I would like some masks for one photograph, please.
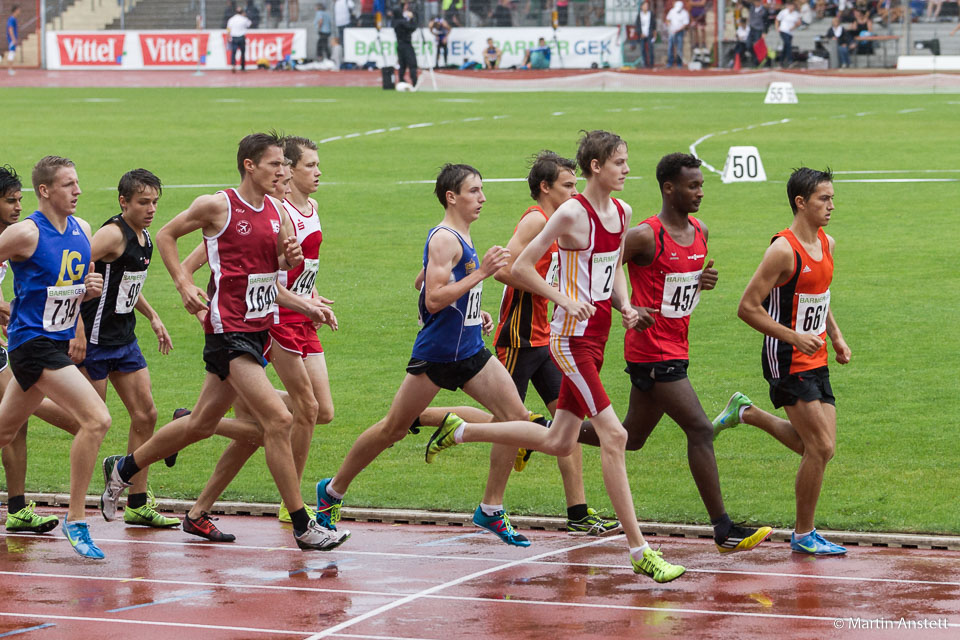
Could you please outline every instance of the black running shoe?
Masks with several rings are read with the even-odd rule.
[[[182,528],[184,532],[204,538],[214,542],[233,542],[237,538],[232,534],[224,533],[217,528],[213,522],[218,518],[211,518],[206,512],[202,512],[201,516],[197,519],[193,519],[186,515],[182,523]]]

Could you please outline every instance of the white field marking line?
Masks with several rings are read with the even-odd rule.
[[[141,620],[131,620],[120,618],[111,618],[76,616],[21,613],[17,612],[0,612],[0,616],[18,618],[26,618],[46,620],[67,620],[71,621],[143,625],[194,629],[223,630],[262,633],[266,634],[287,635],[299,634],[308,635],[309,631],[271,629],[220,625],[212,625],[192,623],[181,623]]]
[[[906,109],[900,110],[896,113],[901,114],[906,114],[910,113],[921,112],[925,110],[924,108],[913,108],[909,109]]]
[[[616,536],[608,539],[602,538],[597,540],[569,547],[549,551],[527,558],[515,560],[466,575],[401,598],[360,615],[328,628],[306,639],[307,640],[318,640],[332,635],[351,626],[380,614],[437,592],[495,572],[500,571],[558,554],[566,554],[573,551],[597,545],[622,536]]]
[[[470,123],[485,120],[485,116],[465,118],[457,121],[451,120],[445,120],[438,123],[428,122],[410,124],[408,125],[374,129],[363,133],[356,132],[342,135],[333,136],[319,140],[317,144],[325,144],[336,141],[350,139],[358,137],[362,135],[373,135],[382,133],[399,131],[403,129],[414,129],[451,124],[455,122]],[[510,116],[504,115],[493,116],[494,120],[506,118]]]
[[[701,158],[697,153],[696,148],[699,144],[712,137],[729,133],[726,131],[705,134],[695,141],[689,146],[690,153],[695,157],[700,158],[704,167],[715,173],[720,174],[721,172]],[[770,126],[779,124],[783,124],[791,122],[791,118],[784,118],[780,120],[769,121],[758,124],[743,127],[742,130],[750,130],[757,127]],[[742,129],[736,129],[732,131],[737,131]]]

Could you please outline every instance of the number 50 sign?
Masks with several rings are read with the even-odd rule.
[[[734,146],[729,149],[727,158],[721,176],[722,181],[726,183],[747,181],[766,182],[766,175],[757,148],[752,146]]]

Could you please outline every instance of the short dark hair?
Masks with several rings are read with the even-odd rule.
[[[626,142],[616,134],[600,130],[594,130],[589,132],[583,131],[579,143],[576,160],[583,176],[588,177],[592,175],[591,162],[595,159],[602,165],[612,156],[621,145],[626,147]]]
[[[464,181],[473,174],[482,179],[482,176],[478,170],[471,166],[466,164],[457,164],[447,163],[441,169],[436,181],[435,193],[439,201],[444,208],[447,208],[446,192],[451,191],[458,194]]]
[[[5,197],[18,191],[22,191],[22,184],[21,179],[13,167],[8,165],[0,166],[0,197]]]
[[[557,180],[562,169],[566,169],[575,174],[576,170],[576,165],[573,160],[562,157],[552,151],[542,150],[533,159],[527,179],[531,196],[536,201],[541,195],[541,183],[545,181],[549,185],[553,185]]]
[[[39,198],[39,185],[50,185],[61,168],[70,167],[75,167],[74,162],[67,158],[53,155],[43,157],[34,167],[31,176],[33,187]]]
[[[271,130],[270,132],[249,134],[242,139],[238,146],[237,160],[238,170],[242,179],[245,174],[243,163],[246,159],[250,159],[257,165],[268,148],[274,146],[284,149],[284,143],[285,139],[283,135],[275,131]]]
[[[20,5],[18,4],[13,4],[11,10],[11,14],[16,13],[16,11],[20,9]]]
[[[121,178],[118,185],[118,194],[124,198],[128,202],[132,200],[135,194],[142,192],[145,188],[152,187],[157,191],[158,196],[162,194],[162,185],[160,179],[154,174],[148,170],[142,168],[138,168],[127,172]]]
[[[659,185],[662,190],[666,182],[671,182],[680,177],[683,168],[690,168],[694,169],[698,168],[702,165],[702,161],[691,154],[677,152],[666,155],[660,160],[656,168],[656,175]]]
[[[833,176],[832,171],[829,167],[823,171],[816,170],[805,167],[801,167],[794,170],[787,183],[787,194],[794,216],[798,211],[796,203],[796,197],[799,196],[806,200],[810,198],[820,184],[833,181]]]
[[[295,167],[299,162],[303,153],[303,149],[309,149],[314,151],[318,151],[318,145],[313,141],[304,137],[294,136],[289,136],[285,138],[284,147],[284,155],[290,161],[291,165]]]

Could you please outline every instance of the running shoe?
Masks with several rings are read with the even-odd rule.
[[[184,532],[204,538],[214,542],[232,542],[236,539],[235,535],[223,532],[218,529],[214,523],[218,518],[211,518],[207,512],[202,512],[199,518],[193,519],[187,514],[184,519],[182,524],[182,528]]]
[[[278,520],[283,523],[292,523],[292,519],[288,510],[283,501],[281,501],[278,513]],[[307,512],[308,518],[316,521],[317,517],[316,511],[310,506],[305,504],[304,507]]]
[[[509,545],[521,547],[529,547],[531,543],[526,537],[521,534],[517,533],[511,524],[508,515],[502,510],[498,510],[494,515],[490,516],[486,515],[482,510],[478,505],[472,520],[474,525],[491,532],[497,535],[501,541]]]
[[[752,401],[746,396],[739,392],[735,392],[731,397],[723,411],[712,421],[714,432],[714,441],[723,430],[734,427],[740,424],[739,416],[742,407],[752,406]]]
[[[830,542],[826,540],[814,529],[809,533],[801,537],[797,537],[795,531],[791,535],[791,551],[813,555],[844,555],[847,551],[845,547]]]
[[[94,559],[102,559],[106,556],[101,549],[94,543],[89,534],[88,524],[84,521],[72,522],[68,522],[65,515],[62,531],[74,550],[83,557]]]
[[[466,422],[453,413],[447,413],[443,421],[431,437],[427,445],[426,450],[425,459],[428,464],[433,462],[434,459],[440,452],[457,444],[454,437],[455,432],[459,426]]]
[[[521,473],[525,468],[531,456],[534,451],[522,447],[518,449],[514,464],[514,470]],[[534,422],[549,429],[552,424],[552,420],[548,419],[540,413],[529,412],[529,421]]]
[[[685,571],[685,567],[667,562],[662,556],[662,551],[653,549],[648,547],[644,550],[642,559],[638,561],[631,554],[630,557],[632,566],[635,573],[647,575],[655,581],[659,583],[665,583],[673,580],[681,576]]]
[[[330,530],[337,531],[336,524],[341,520],[341,513],[342,499],[336,499],[328,494],[327,489],[333,478],[325,478],[318,482],[316,488],[318,506],[316,512],[314,519],[323,527]]]
[[[172,528],[180,525],[179,519],[172,517],[165,517],[156,510],[156,504],[155,500],[137,508],[133,508],[127,505],[124,511],[124,515],[123,519],[126,524],[132,525],[145,526],[155,528]]]
[[[730,529],[727,535],[724,539],[720,540],[714,539],[719,553],[729,553],[749,550],[754,548],[762,542],[772,533],[772,529],[766,526],[755,529],[744,527],[738,524],[734,524]]]
[[[601,537],[615,534],[621,530],[621,524],[617,519],[610,520],[602,518],[593,508],[587,507],[588,515],[579,520],[567,520],[566,527],[568,534],[575,536],[594,536]]]
[[[102,515],[106,521],[111,521],[115,519],[117,508],[117,501],[127,487],[131,486],[131,483],[123,481],[120,477],[117,463],[125,456],[115,455],[106,457],[102,462],[102,466],[105,483],[105,489],[100,499],[99,505]]]
[[[173,420],[176,420],[187,415],[191,414],[191,410],[184,408],[176,408],[173,413]],[[176,463],[179,451],[172,454],[164,458],[164,462],[167,467],[172,468]]]
[[[55,516],[41,516],[35,512],[35,502],[31,501],[22,509],[14,513],[8,512],[5,527],[8,532],[20,532],[45,533],[54,529],[59,523],[59,519]]]
[[[301,534],[295,536],[296,543],[301,550],[322,550],[326,551],[334,549],[344,543],[351,535],[349,531],[344,529],[339,531],[326,528],[321,525],[315,520],[311,520],[308,524],[308,529]]]

